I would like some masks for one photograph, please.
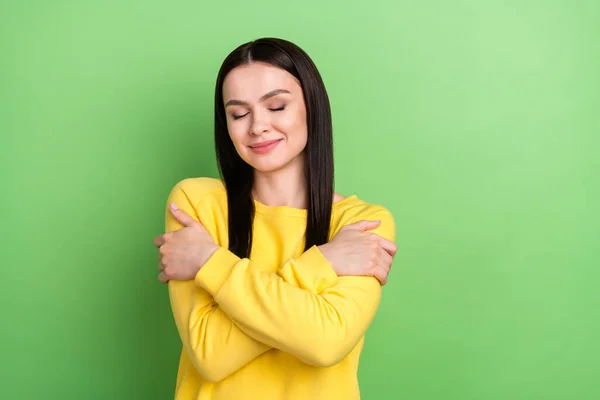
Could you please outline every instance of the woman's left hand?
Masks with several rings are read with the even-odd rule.
[[[158,236],[154,240],[154,245],[159,248],[159,270],[161,271],[158,278],[161,282],[165,283],[171,280],[190,280],[194,278],[200,269],[216,251],[219,247],[201,224],[183,211],[173,205],[170,209],[172,216],[184,226],[181,229]]]

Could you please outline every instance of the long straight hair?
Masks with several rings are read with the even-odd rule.
[[[294,76],[299,82],[303,92],[307,118],[307,143],[304,151],[305,159],[305,174],[307,181],[307,219],[305,249],[326,243],[329,239],[329,234],[333,201],[334,175],[332,124],[329,99],[322,79],[315,65],[309,56],[298,46],[286,40],[274,38],[262,38],[241,45],[228,55],[222,64],[217,77],[215,92],[215,139],[216,155],[220,174],[226,189],[228,206],[229,250],[241,258],[250,257],[253,237],[253,225],[255,210],[252,195],[254,180],[253,168],[238,155],[228,132],[222,91],[224,79],[231,70],[239,66],[257,62],[266,63],[284,70]]]

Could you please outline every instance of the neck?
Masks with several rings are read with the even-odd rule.
[[[254,171],[254,178],[253,197],[259,202],[268,206],[287,206],[300,209],[307,209],[307,183],[304,172],[304,167],[303,162],[299,161],[293,165],[289,165],[285,168],[276,171],[266,172]]]

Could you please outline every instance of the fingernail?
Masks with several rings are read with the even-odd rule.
[[[170,206],[171,211],[176,211],[180,209],[173,203],[171,203]]]

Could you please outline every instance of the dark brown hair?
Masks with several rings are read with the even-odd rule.
[[[232,51],[223,62],[218,74],[215,91],[215,143],[217,160],[221,177],[227,192],[228,210],[229,250],[241,258],[249,257],[252,247],[252,229],[255,210],[251,192],[253,187],[253,169],[237,154],[228,132],[222,92],[224,79],[231,70],[239,66],[255,62],[263,62],[285,70],[296,78],[302,87],[306,109],[308,134],[305,152],[305,172],[308,186],[307,195],[308,205],[305,250],[315,245],[320,245],[328,242],[333,201],[334,175],[332,125],[330,105],[325,86],[315,65],[309,56],[298,46],[286,40],[274,38],[262,38],[244,44]]]

